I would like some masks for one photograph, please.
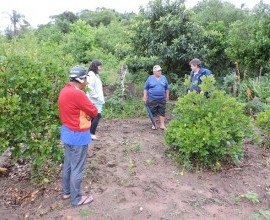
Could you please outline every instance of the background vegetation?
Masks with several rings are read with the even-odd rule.
[[[1,109],[0,120],[1,126],[0,130],[1,152],[10,149],[14,157],[22,157],[31,158],[34,169],[37,174],[44,163],[53,160],[61,160],[62,154],[59,144],[59,121],[57,109],[57,99],[59,90],[68,81],[67,74],[69,69],[73,66],[79,64],[87,66],[92,59],[100,59],[103,63],[103,71],[101,75],[104,85],[114,86],[114,93],[111,92],[104,109],[105,118],[137,117],[146,114],[141,101],[141,92],[145,80],[151,72],[151,67],[156,64],[160,64],[171,85],[171,98],[175,100],[186,95],[184,81],[185,75],[189,75],[190,69],[187,63],[194,57],[200,58],[205,66],[212,70],[217,81],[217,87],[233,97],[244,107],[246,114],[255,118],[258,113],[268,109],[270,98],[269,82],[270,54],[270,5],[261,2],[250,10],[244,7],[238,8],[226,1],[214,0],[205,0],[200,2],[194,8],[188,9],[184,7],[184,0],[155,0],[149,2],[148,6],[141,9],[139,13],[119,13],[113,10],[105,8],[98,8],[94,11],[86,9],[76,13],[66,11],[61,14],[51,16],[51,22],[33,29],[20,13],[15,11],[10,16],[11,25],[0,37],[0,97]],[[119,90],[120,77],[119,72],[123,64],[129,68],[125,81],[135,83],[137,94],[132,96],[128,92],[123,95]],[[263,125],[269,116],[269,112],[260,117],[259,125]],[[220,93],[224,100],[225,95]]]

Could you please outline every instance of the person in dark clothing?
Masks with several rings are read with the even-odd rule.
[[[200,85],[202,82],[201,78],[204,76],[208,76],[212,74],[212,73],[209,69],[205,68],[202,67],[201,62],[199,59],[195,58],[191,60],[189,64],[191,68],[190,79],[191,77],[191,85],[188,89],[188,92],[195,91],[198,93],[202,92],[201,91]]]

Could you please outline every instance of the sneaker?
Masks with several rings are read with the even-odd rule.
[[[67,199],[70,198],[70,194],[64,194],[63,197],[63,199]]]
[[[92,140],[98,140],[97,136],[95,135],[91,135]]]

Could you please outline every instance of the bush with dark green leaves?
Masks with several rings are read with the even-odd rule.
[[[0,152],[10,149],[13,159],[20,158],[30,160],[32,169],[32,177],[37,177],[41,182],[43,177],[39,176],[45,164],[48,165],[49,161],[61,161],[63,154],[59,139],[60,127],[60,123],[57,104],[58,95],[61,88],[67,81],[67,72],[69,68],[70,62],[74,62],[55,48],[46,47],[46,48],[39,47],[33,38],[30,42],[26,42],[27,38],[10,42],[10,45],[3,45],[0,49],[0,113],[0,122],[1,126],[0,131]],[[4,47],[10,48],[6,51]]]
[[[174,118],[169,124],[166,131],[165,139],[170,148],[180,160],[182,164],[187,164],[204,168],[213,168],[218,164],[226,162],[235,163],[239,162],[243,155],[243,147],[242,143],[248,129],[250,122],[249,118],[243,114],[243,104],[238,103],[236,99],[226,94],[222,91],[216,90],[213,84],[215,82],[213,77],[203,77],[203,84],[201,85],[202,91],[210,91],[210,98],[207,98],[203,93],[197,94],[196,92],[192,92],[179,99],[174,109]]]

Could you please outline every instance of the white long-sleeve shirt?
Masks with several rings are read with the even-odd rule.
[[[88,98],[91,100],[94,105],[98,108],[99,112],[101,112],[102,108],[102,106],[105,102],[103,91],[102,83],[98,74],[96,74],[92,71],[90,71],[87,76],[87,79],[89,91],[87,93]]]

